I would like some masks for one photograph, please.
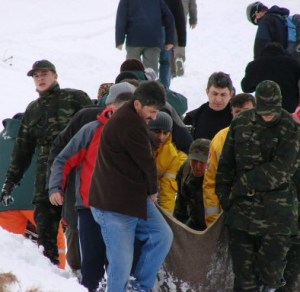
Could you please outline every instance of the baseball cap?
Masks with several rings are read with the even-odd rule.
[[[189,151],[188,158],[191,160],[195,160],[205,162],[207,162],[209,150],[210,143],[211,141],[207,139],[201,138],[197,138],[199,139],[194,140],[190,146]]]
[[[46,60],[38,60],[40,61],[36,61],[32,66],[32,68],[29,72],[28,70],[27,76],[33,76],[34,72],[37,70],[41,70],[43,69],[53,71],[55,73],[56,73],[56,69],[55,67],[50,61]]]
[[[266,80],[259,83],[256,88],[256,93],[255,93],[257,105],[256,103],[256,110],[257,114],[261,115],[265,115],[276,114],[280,113],[282,108],[282,98],[281,91],[279,85],[275,82],[270,80]]]

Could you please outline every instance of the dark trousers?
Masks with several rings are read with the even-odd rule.
[[[296,238],[292,239],[291,247],[288,252],[286,258],[287,262],[286,267],[284,271],[284,278],[286,282],[286,285],[276,290],[276,292],[292,292],[299,291],[300,289],[299,285],[300,265],[300,239]]]
[[[79,234],[81,250],[81,266],[82,280],[81,284],[86,287],[90,291],[95,291],[104,276],[105,271],[104,267],[107,263],[106,256],[106,251],[104,242],[102,237],[101,230],[100,226],[95,222],[92,214],[90,209],[78,209],[78,218]]]
[[[81,269],[81,259],[80,250],[79,237],[79,233],[77,228],[75,229],[70,226],[67,226],[65,230],[65,235],[67,244],[67,248],[66,259],[68,263],[68,264],[72,270],[77,270]]]
[[[244,292],[245,291],[258,291],[258,286],[263,285],[272,288],[278,288],[282,286],[283,282],[283,274],[286,263],[286,255],[290,247],[291,237],[283,235],[271,234],[263,236],[252,235],[247,232],[234,229],[230,229],[230,249],[233,265],[233,271],[235,276],[234,283],[234,291]]]
[[[49,202],[35,203],[34,218],[37,224],[38,244],[44,246],[44,255],[50,259],[52,263],[57,265],[59,263],[58,256],[57,237],[58,233],[58,229],[61,218],[61,212],[62,208],[58,206],[54,206]]]

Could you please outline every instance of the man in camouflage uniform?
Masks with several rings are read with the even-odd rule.
[[[189,150],[188,160],[183,164],[177,174],[176,180],[178,185],[178,189],[173,216],[177,219],[191,228],[197,230],[204,230],[206,227],[204,214],[203,195],[202,186],[209,150],[210,140],[198,138],[192,143]]]
[[[84,106],[92,104],[91,100],[85,92],[73,89],[60,89],[57,79],[56,67],[50,62],[46,60],[41,60],[34,63],[31,70],[27,74],[27,76],[32,76],[38,93],[39,93],[39,98],[29,104],[24,114],[19,132],[12,155],[11,161],[1,193],[0,201],[5,205],[13,204],[13,199],[11,195],[12,191],[20,182],[25,172],[29,166],[36,147],[38,151],[38,156],[35,183],[35,192],[33,202],[35,204],[34,217],[37,224],[38,244],[44,246],[44,255],[48,257],[53,264],[58,264],[57,234],[59,224],[61,217],[61,207],[53,206],[49,201],[46,179],[47,173],[47,162],[50,148],[52,143],[55,138],[65,127],[73,115]]]
[[[276,290],[276,292],[290,292],[299,291],[300,285],[299,287],[300,263],[300,232],[299,234],[300,226],[300,170],[299,166],[296,172],[293,177],[293,181],[294,181],[297,189],[298,201],[298,235],[292,238],[291,246],[288,252],[286,257],[287,263],[284,272],[284,278],[286,282],[286,285]],[[298,123],[298,126],[300,126],[300,106],[298,106],[295,111],[292,115],[293,119]],[[300,153],[298,153],[298,167],[300,164]]]
[[[284,285],[283,273],[286,262],[286,255],[291,242],[291,236],[296,235],[298,230],[297,219],[297,196],[295,186],[292,181],[292,177],[297,167],[296,161],[299,150],[299,132],[289,113],[282,109],[281,103],[282,99],[279,86],[275,82],[267,80],[257,84],[256,93],[257,104],[256,108],[241,113],[232,121],[221,156],[216,177],[216,191],[226,216],[225,223],[229,228],[231,252],[235,277],[234,286],[234,291],[272,291]]]

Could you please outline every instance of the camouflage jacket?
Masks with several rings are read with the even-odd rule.
[[[282,114],[277,120],[266,123],[252,109],[237,116],[232,123],[221,155],[216,178],[216,192],[220,199],[223,209],[227,212],[226,222],[230,227],[246,231],[252,234],[261,235],[268,233],[287,235],[297,234],[297,215],[298,217],[296,187],[291,179],[297,167],[297,161],[300,137],[298,128],[288,112],[282,110]]]
[[[38,99],[29,104],[24,114],[21,125],[11,158],[11,162],[7,173],[5,182],[9,184],[15,185],[19,184],[24,174],[31,162],[36,147],[39,154],[37,160],[37,165],[35,181],[35,193],[33,203],[49,201],[46,183],[47,169],[47,162],[50,148],[54,139],[65,127],[73,115],[84,106],[92,104],[92,102],[86,93],[82,91],[73,89],[60,89],[59,85],[55,84],[52,88],[47,91],[42,93]]]
[[[176,180],[178,185],[178,189],[173,216],[180,221],[185,224],[194,229],[199,230],[203,230],[206,228],[205,221],[203,199],[203,195],[202,186],[204,177],[195,177],[192,173],[189,160],[187,160],[181,167],[177,175]]]

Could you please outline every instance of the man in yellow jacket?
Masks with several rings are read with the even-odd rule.
[[[221,206],[218,197],[215,192],[215,179],[220,156],[230,127],[226,127],[218,132],[211,141],[206,172],[205,172],[203,184],[203,192],[205,212],[205,217],[206,225],[208,226],[214,222],[221,212]],[[253,95],[244,93],[241,93],[231,98],[230,102],[233,118],[241,112],[255,107],[255,99]]]
[[[153,146],[157,169],[159,184],[159,199],[158,197],[159,205],[164,209],[172,214],[175,206],[175,198],[177,190],[178,189],[176,179],[176,175],[180,167],[187,158],[186,154],[178,150],[172,142],[172,137],[171,135],[173,124],[172,118],[167,113],[160,111],[155,120],[151,120],[148,125],[150,131],[150,135]]]

